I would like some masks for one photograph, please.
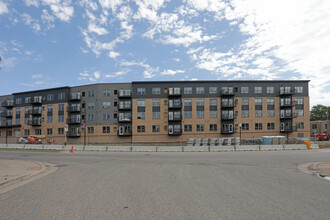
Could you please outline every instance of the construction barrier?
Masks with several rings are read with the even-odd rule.
[[[61,145],[45,145],[44,148],[46,150],[63,150],[63,146]]]
[[[267,151],[280,150],[284,150],[284,149],[283,145],[260,145],[260,150],[263,151]]]
[[[189,146],[184,146],[183,149],[184,152],[205,152],[209,151],[209,147],[207,146],[191,146],[193,147]]]
[[[317,144],[311,144],[311,149],[319,149],[319,145]]]
[[[87,151],[106,151],[107,149],[107,147],[105,146],[92,146],[86,145],[84,150]]]
[[[132,149],[133,152],[156,152],[156,147],[154,146],[133,146]]]
[[[6,148],[7,148],[7,145],[5,144],[0,144],[0,148],[3,148],[1,149]]]
[[[183,147],[179,146],[158,146],[157,148],[157,152],[181,152],[183,151]]]
[[[226,145],[228,146],[214,146],[210,147],[210,151],[213,152],[220,152],[231,151],[235,151],[235,146],[229,145],[231,146]]]
[[[25,149],[25,145],[23,144],[8,144],[7,147],[7,149]]]
[[[236,145],[236,151],[259,151],[260,149],[259,145]]]
[[[291,145],[284,145],[284,149],[287,150],[307,150],[307,146],[304,144],[293,144]]]
[[[132,151],[132,148],[129,146],[108,146],[107,151],[112,152],[128,152]]]

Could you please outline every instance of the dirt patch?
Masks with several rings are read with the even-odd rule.
[[[328,141],[319,141],[319,148],[330,148],[330,142]]]

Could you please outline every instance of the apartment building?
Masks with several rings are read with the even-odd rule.
[[[312,121],[310,122],[311,128],[311,135],[313,134],[330,133],[330,120],[322,120],[318,121]]]
[[[5,138],[13,143],[17,142],[18,138],[33,135],[44,135],[54,138],[57,143],[82,144],[124,144],[165,142],[171,144],[184,143],[188,138],[199,137],[203,138],[228,137],[257,138],[264,136],[310,137],[308,80],[296,80],[294,81],[164,81],[121,83],[106,83],[69,87],[65,87],[18,93],[0,97],[0,143],[4,143]]]

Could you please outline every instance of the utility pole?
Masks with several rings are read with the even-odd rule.
[[[242,123],[239,124],[240,130],[240,146],[241,144],[241,133],[242,127]]]
[[[8,131],[8,121],[6,119],[6,145],[7,145]]]

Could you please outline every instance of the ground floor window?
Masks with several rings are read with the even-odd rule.
[[[197,131],[202,132],[204,131],[204,124],[197,124],[196,129]]]
[[[275,123],[267,123],[267,130],[274,130],[275,128]]]
[[[184,131],[187,132],[192,132],[192,125],[184,125]]]
[[[262,123],[255,123],[255,130],[262,130]]]
[[[58,128],[58,133],[59,135],[64,134],[64,128]]]
[[[217,131],[217,124],[210,124],[210,131]]]
[[[35,129],[35,135],[41,135],[41,129]]]
[[[159,133],[160,131],[160,125],[152,125],[152,132],[155,133]]]
[[[89,127],[87,128],[88,134],[93,134],[94,132],[94,127]]]
[[[145,131],[145,126],[137,126],[137,132],[140,133],[144,133]]]
[[[52,128],[47,128],[47,135],[52,135]]]
[[[103,133],[110,133],[110,126],[103,126],[103,130],[102,128]]]
[[[243,128],[241,129],[245,131],[249,130],[249,123],[243,123],[241,128]]]
[[[25,129],[24,132],[25,136],[29,136],[30,134],[30,130],[29,129]]]

